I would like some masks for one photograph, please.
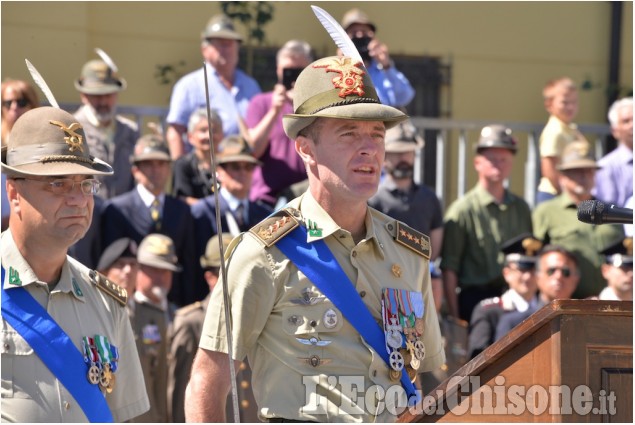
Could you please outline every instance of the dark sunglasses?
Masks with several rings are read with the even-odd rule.
[[[26,107],[29,103],[29,101],[25,98],[19,98],[21,99],[16,99],[6,100],[2,101],[2,106],[8,109],[11,107],[12,103],[16,103],[18,107],[22,108]]]
[[[223,164],[221,166],[229,171],[233,171],[238,172],[236,171],[244,170],[249,172],[253,171],[256,166],[256,164],[244,162],[246,163],[234,162],[231,162]]]
[[[568,267],[550,267],[546,269],[546,273],[548,276],[552,276],[559,270],[562,274],[563,277],[570,277],[572,274],[572,270]]]

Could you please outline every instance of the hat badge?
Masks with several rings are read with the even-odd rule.
[[[348,57],[341,57],[339,58],[327,58],[316,62],[313,66],[315,68],[326,68],[326,72],[337,72],[341,76],[333,78],[332,82],[335,88],[340,89],[339,96],[343,98],[351,94],[355,94],[361,97],[365,95],[364,86],[362,78],[366,72],[360,67],[361,62],[353,63],[353,59]]]
[[[82,143],[83,139],[81,135],[75,131],[82,128],[81,124],[77,123],[73,123],[68,127],[63,123],[59,121],[50,120],[49,123],[60,127],[68,136],[64,137],[64,141],[69,145],[70,152],[75,152],[73,151],[78,150],[83,153],[83,148]]]
[[[540,250],[542,248],[542,244],[540,241],[533,238],[525,238],[522,242],[522,246],[528,256],[534,256],[536,252]]]
[[[633,238],[631,237],[627,238],[625,238],[623,242],[623,246],[626,248],[627,254],[627,255],[632,256],[633,250]]]
[[[149,247],[149,251],[154,254],[159,255],[165,255],[169,254],[170,250],[169,248],[170,242],[166,240],[156,239],[157,240],[152,240],[152,244]]]

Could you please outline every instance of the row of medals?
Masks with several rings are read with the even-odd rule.
[[[421,340],[424,330],[424,322],[422,318],[417,318],[413,327],[402,327],[393,322],[392,329],[385,332],[387,345],[392,349],[390,356],[390,379],[396,382],[400,380],[404,366],[408,363],[414,371],[418,370],[421,362],[425,357],[425,348],[424,344]],[[404,338],[404,334],[406,339],[406,348],[402,347]]]
[[[108,393],[112,392],[114,388],[116,378],[111,366],[110,363],[106,363],[101,368],[99,364],[93,363],[89,368],[87,375],[88,380],[91,384],[95,385],[99,385],[100,389],[104,390]]]

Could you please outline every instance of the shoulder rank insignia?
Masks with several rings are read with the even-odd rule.
[[[105,276],[98,272],[94,270],[90,270],[89,275],[93,284],[102,291],[113,298],[123,306],[125,306],[127,302],[127,294],[126,290],[120,287],[106,278]]]
[[[296,210],[286,208],[276,212],[262,221],[258,224],[250,229],[250,232],[263,242],[268,247],[272,246],[279,240],[299,225],[299,220],[295,217],[299,216],[299,212]]]
[[[429,260],[430,258],[430,240],[428,236],[408,226],[401,222],[396,221],[396,230],[395,241],[409,248],[415,252]]]

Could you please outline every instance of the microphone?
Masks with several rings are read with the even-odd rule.
[[[579,221],[586,223],[593,224],[633,224],[633,209],[617,207],[615,204],[605,204],[604,202],[596,200],[588,200],[582,202],[578,207],[577,216]]]

